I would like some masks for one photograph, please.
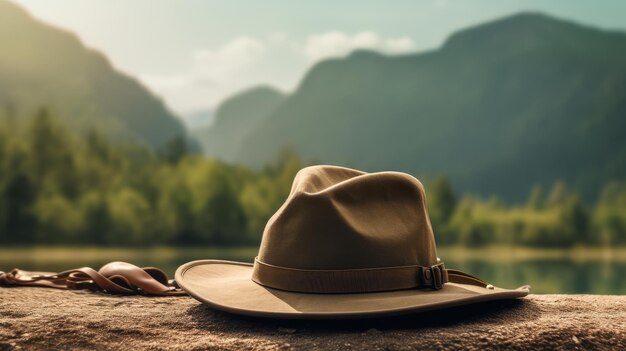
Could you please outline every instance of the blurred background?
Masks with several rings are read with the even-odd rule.
[[[579,293],[626,294],[626,105],[626,3],[619,1],[590,2],[578,1],[398,1],[393,3],[352,1],[297,3],[288,1],[254,2],[78,0],[0,0],[0,271],[15,268],[56,271],[81,266],[97,267],[113,259],[158,266],[172,274],[178,265],[193,259],[216,258],[252,261],[267,220],[287,197],[294,175],[302,167],[314,164],[333,164],[369,171],[395,170],[410,173],[424,182],[440,256],[448,267],[464,269],[504,288],[530,284],[536,293]]]

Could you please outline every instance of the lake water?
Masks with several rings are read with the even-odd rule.
[[[513,288],[528,284],[532,286],[532,293],[601,294],[626,294],[626,249],[610,250],[586,249],[562,250],[543,250],[496,247],[484,249],[440,248],[437,252],[448,268],[459,269],[478,276],[496,286],[507,288]],[[71,268],[87,266],[97,269],[105,263],[116,260],[126,261],[141,266],[156,266],[162,268],[171,276],[179,265],[197,259],[219,259],[251,262],[258,251],[256,247],[233,248],[160,248],[138,249],[98,248],[49,248],[38,247],[34,248],[0,248],[0,270],[6,271],[16,267],[28,270],[59,271]]]

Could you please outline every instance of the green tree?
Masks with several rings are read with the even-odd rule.
[[[125,187],[117,192],[110,194],[107,200],[107,205],[109,209],[111,218],[111,227],[106,236],[106,242],[114,244],[123,242],[130,245],[143,244],[157,244],[152,239],[154,236],[154,221],[153,210],[151,206],[148,202],[140,193],[133,189]]]
[[[83,195],[80,200],[80,204],[83,214],[84,221],[83,232],[82,234],[84,242],[99,245],[110,244],[112,243],[106,239],[112,228],[112,220],[107,201],[101,193],[94,191],[90,191]]]
[[[244,211],[241,207],[235,194],[227,185],[222,187],[218,187],[216,192],[210,197],[206,199],[204,204],[201,208],[199,213],[200,223],[204,227],[200,230],[206,231],[208,237],[204,238],[204,242],[222,245],[242,243],[245,238],[246,229],[247,225]]]
[[[55,169],[62,160],[67,152],[67,144],[68,136],[61,126],[56,123],[49,113],[47,109],[42,108],[38,112],[29,125],[27,144],[29,148],[30,155],[29,159],[31,162],[34,174],[43,178],[51,171]]]
[[[88,129],[85,139],[87,147],[87,152],[90,156],[95,157],[101,161],[106,162],[110,160],[112,149],[111,151],[111,146],[106,138],[96,129]]]
[[[192,195],[190,190],[183,184],[175,180],[170,184],[161,190],[158,203],[157,232],[161,241],[171,242],[177,244],[190,244],[197,243],[201,241],[194,229],[196,219],[192,207]]]
[[[592,221],[589,241],[593,243],[608,246],[615,245],[626,244],[626,182],[619,182],[613,181],[605,185],[603,189],[593,212]]]
[[[162,159],[171,164],[176,164],[185,156],[189,153],[187,141],[184,136],[176,136],[165,143],[159,150],[159,155]]]
[[[73,199],[78,193],[77,183],[79,182],[76,176],[74,157],[71,148],[72,138],[63,127],[62,127],[52,118],[47,110],[42,108],[36,115],[29,126],[27,141],[31,174],[38,184],[42,191],[59,192]]]
[[[428,189],[428,210],[433,228],[440,240],[441,243],[447,243],[451,239],[448,228],[448,224],[457,205],[457,201],[448,178],[444,176],[439,176]]]
[[[532,209],[533,210],[541,210],[543,209],[545,205],[545,201],[543,192],[543,188],[539,185],[535,185],[532,189],[529,196],[527,204],[528,208]]]
[[[574,243],[582,243],[588,240],[587,236],[589,231],[589,216],[583,205],[581,199],[575,195],[571,195],[566,201],[561,211],[561,218],[563,225],[563,229],[564,233],[561,245],[565,246],[569,246]]]
[[[428,202],[429,213],[434,226],[439,227],[446,225],[455,209],[457,202],[456,197],[452,189],[452,187],[448,178],[444,176],[439,176],[430,187],[427,204]]]
[[[84,225],[82,212],[76,204],[59,194],[52,194],[45,196],[40,196],[37,201],[35,207],[35,212],[38,229],[37,242],[46,243],[74,243],[81,242],[83,238],[80,237],[80,232]]]
[[[17,170],[9,175],[5,181],[1,192],[2,196],[0,208],[2,209],[0,222],[3,226],[2,231],[6,234],[3,236],[9,236],[11,242],[20,243],[30,243],[35,237],[36,221],[32,207],[36,198],[36,186],[32,181],[24,172]]]
[[[567,199],[568,193],[566,183],[560,180],[555,182],[548,196],[547,201],[547,207],[554,207],[564,204]]]

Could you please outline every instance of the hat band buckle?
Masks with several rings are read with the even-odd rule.
[[[421,275],[423,286],[430,287],[434,290],[438,290],[442,288],[445,281],[447,281],[446,271],[443,262],[437,264],[430,267],[422,267],[422,273]]]

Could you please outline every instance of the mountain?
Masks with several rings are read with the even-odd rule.
[[[97,128],[116,140],[133,140],[155,148],[168,140],[185,134],[183,126],[162,102],[134,79],[114,69],[102,54],[86,48],[75,35],[40,22],[32,17],[24,10],[9,1],[1,0],[0,5],[0,115],[13,115],[20,119],[29,118],[38,109],[44,107],[73,130],[82,131],[93,128]]]
[[[626,33],[601,30],[535,13],[523,13],[467,29],[452,35],[441,48],[430,52],[392,57],[365,51],[358,51],[345,58],[322,61],[309,71],[295,92],[266,117],[256,114],[259,121],[251,131],[236,130],[236,136],[223,134],[221,138],[244,140],[233,160],[258,167],[274,158],[278,150],[285,145],[291,145],[306,161],[311,159],[368,170],[400,170],[422,177],[447,174],[458,191],[500,195],[508,201],[523,201],[534,183],[549,187],[556,179],[562,179],[589,199],[609,179],[626,178]]]
[[[224,101],[217,109],[214,122],[210,127],[198,131],[194,134],[201,144],[206,153],[211,156],[220,158],[227,161],[234,161],[239,147],[243,142],[243,138],[254,129],[258,128],[257,123],[266,120],[285,99],[285,95],[277,90],[266,86],[261,86],[247,90]]]

